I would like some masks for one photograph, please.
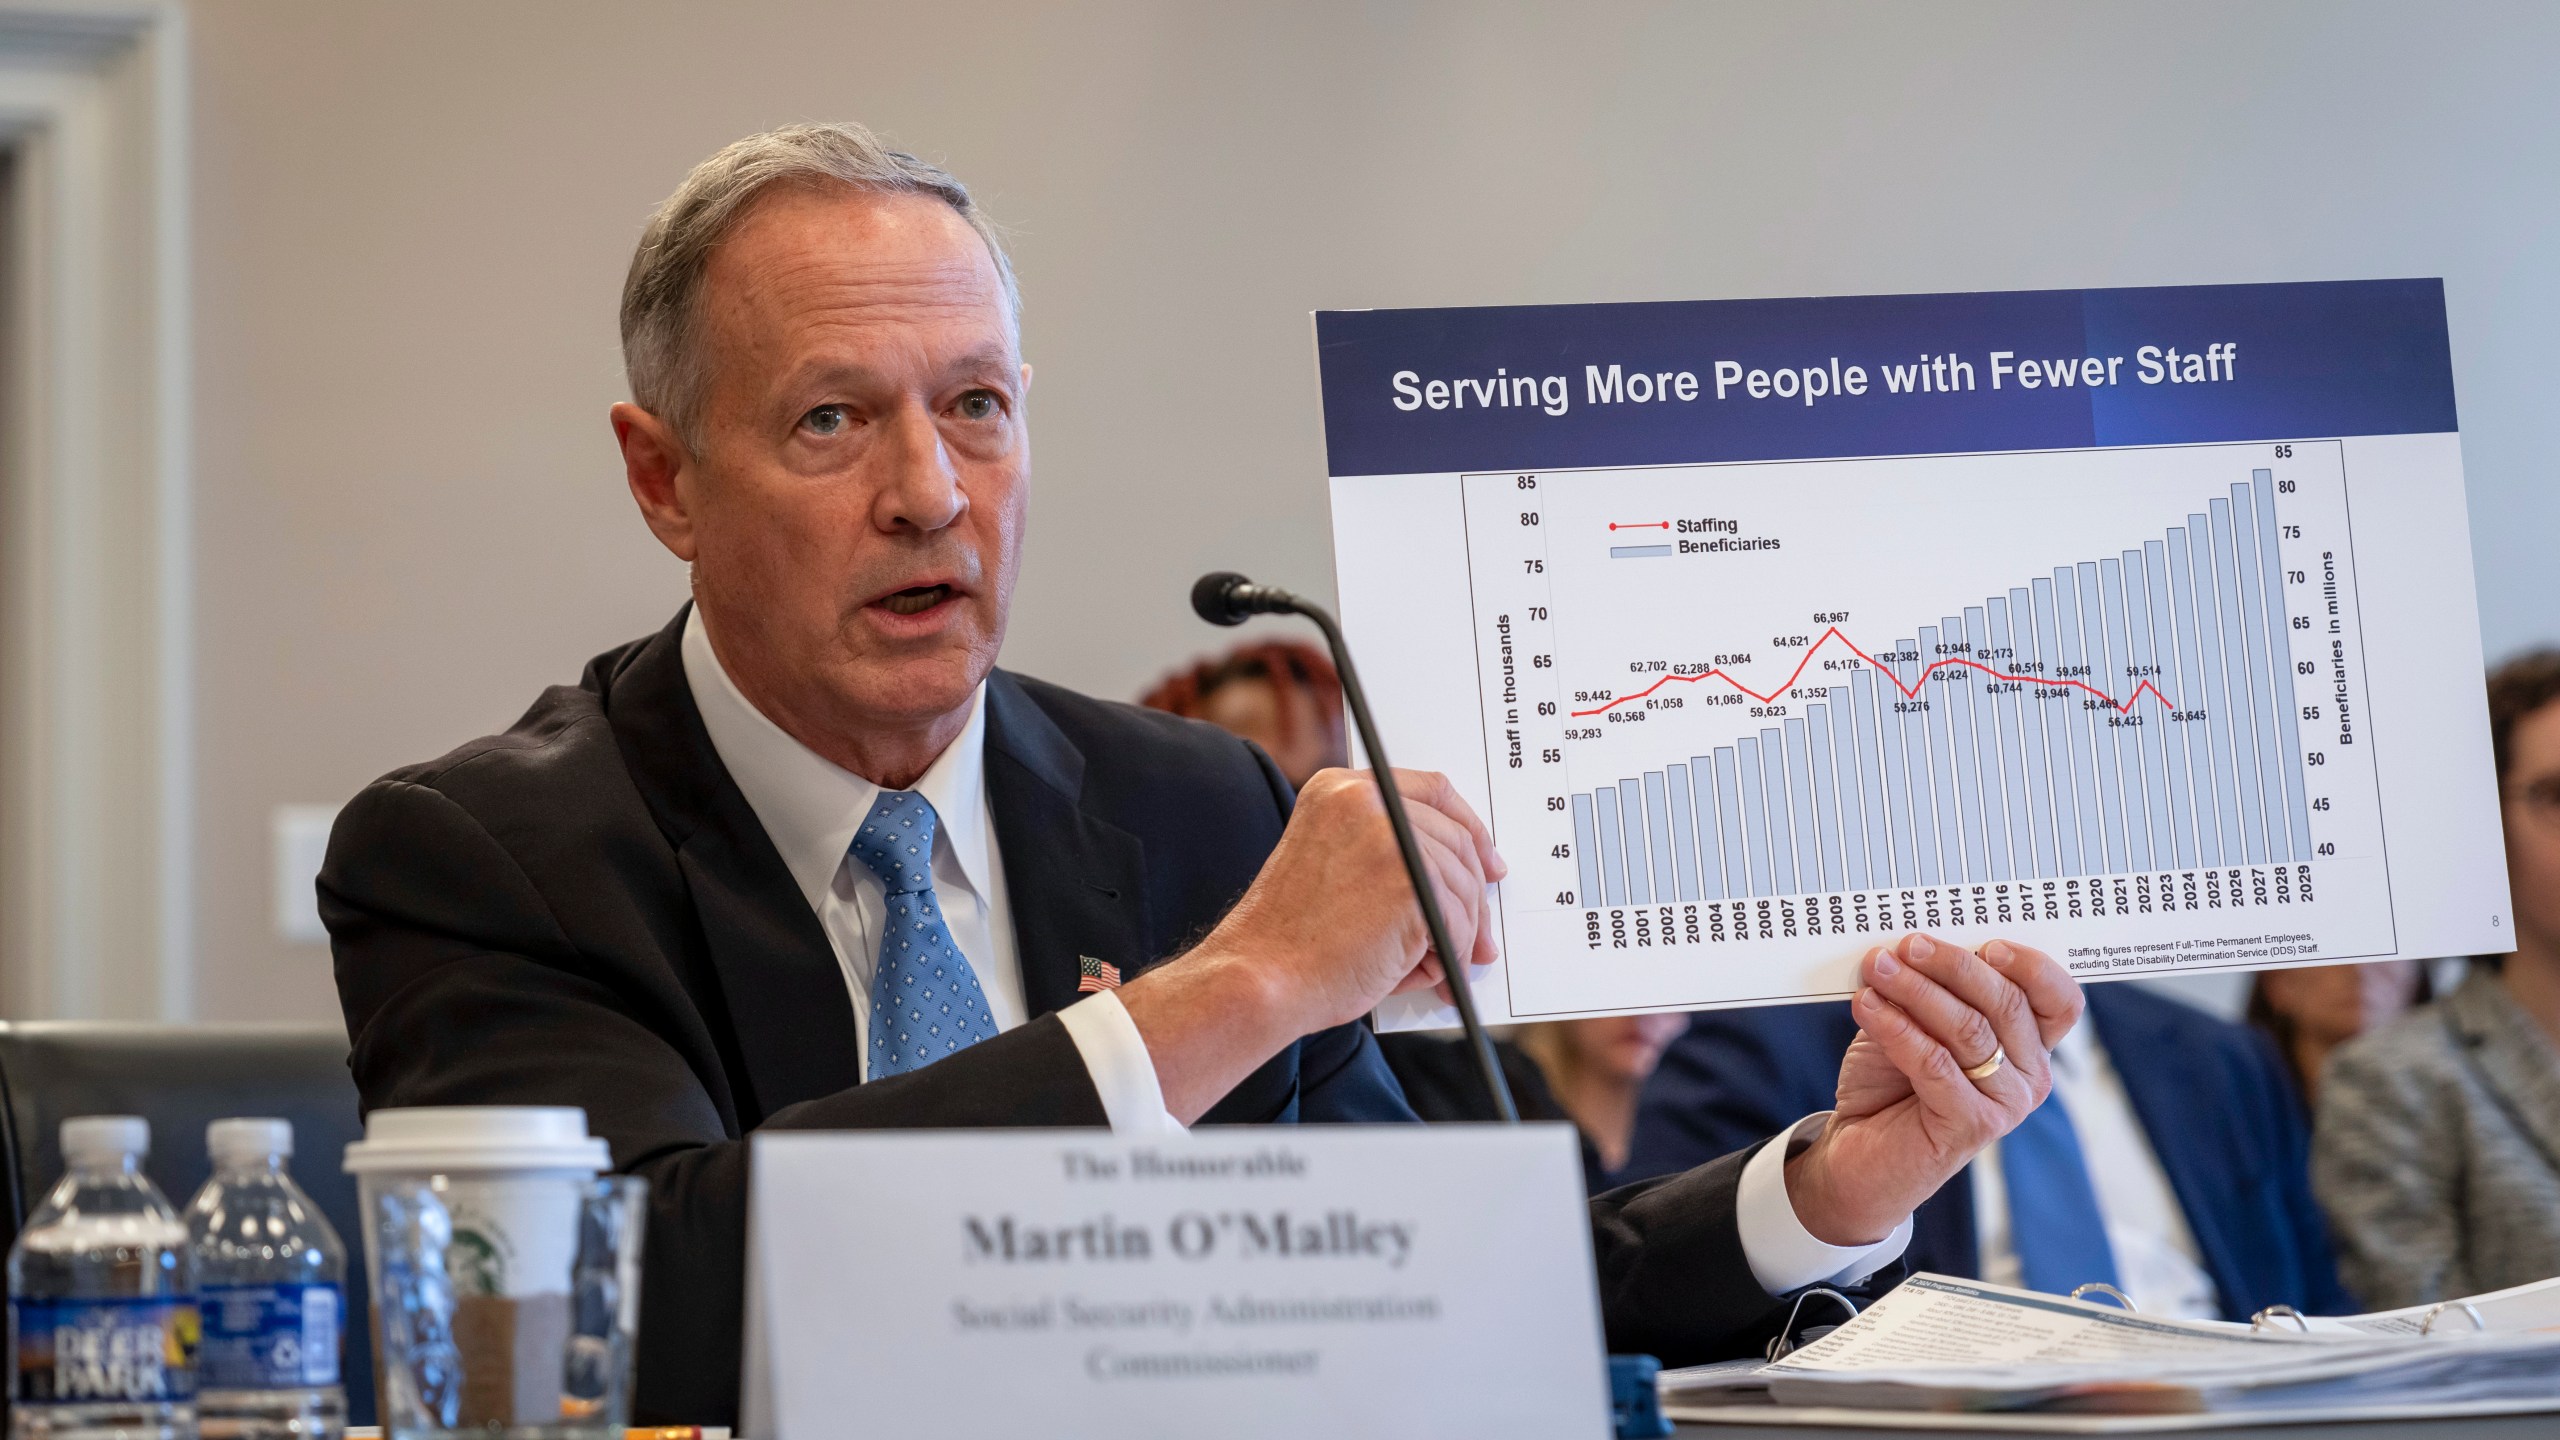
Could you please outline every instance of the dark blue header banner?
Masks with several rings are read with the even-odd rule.
[[[2092,447],[2450,432],[2457,428],[2441,280],[2429,279],[2200,287],[1338,312],[1315,316],[1330,473],[1336,476]]]

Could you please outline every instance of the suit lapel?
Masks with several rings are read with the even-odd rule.
[[[2207,1078],[2182,1057],[2175,1033],[2167,1026],[2146,1024],[2104,987],[2090,988],[2087,1016],[2167,1179],[2206,1269],[2227,1306],[2265,1289],[2250,1280],[2246,1237],[2232,1233],[2231,1222],[2238,1209],[2229,1196],[2256,1183],[2257,1158],[2246,1145],[2216,1146],[2209,1142],[2228,1125],[2229,1107],[2201,1083]]]
[[[1086,813],[1081,804],[1084,758],[1014,676],[999,669],[988,678],[987,779],[989,802],[1004,871],[1028,1013],[1037,1018],[1078,1000],[1079,957],[1091,956],[1131,976],[1155,957],[1145,928],[1144,849],[1136,836]]]
[[[2512,1001],[2497,974],[2476,965],[2448,1001],[2447,1010],[2464,1052],[2482,1081],[2496,1094],[2513,1121],[2526,1131],[2551,1163],[2560,1167],[2560,1063],[2555,1065],[2550,1042]]]
[[[842,970],[820,925],[765,831],[714,750],[683,674],[680,645],[689,606],[667,628],[634,651],[616,673],[601,678],[607,712],[627,767],[673,846],[694,902],[706,964],[736,1035],[732,1066],[742,1066],[751,1092],[742,1120],[750,1127],[778,1108],[854,1086],[861,1080],[851,1001]]]

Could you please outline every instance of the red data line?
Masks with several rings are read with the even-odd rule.
[[[1930,663],[1911,686],[1904,686],[1893,672],[1858,647],[1835,627],[1827,628],[1787,680],[1767,695],[1754,691],[1718,667],[1693,675],[1668,675],[1643,690],[1615,698],[1593,709],[1569,712],[1570,718],[1582,718],[1603,713],[1621,704],[1648,697],[1673,680],[1688,684],[1715,677],[1759,702],[1770,703],[1790,689],[1826,643],[1835,639],[1884,676],[1907,698],[1916,698],[1929,675],[1946,666],[1961,666],[1979,670],[1996,679],[2045,686],[2061,685],[2083,690],[2106,701],[2118,711],[2128,713],[2146,690],[2167,709],[2177,708],[2146,678],[2123,702],[2079,679],[2005,673],[1967,658],[1951,657]]]

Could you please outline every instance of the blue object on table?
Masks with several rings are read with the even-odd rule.
[[[1674,1427],[1663,1414],[1659,1402],[1658,1379],[1661,1368],[1658,1358],[1648,1355],[1610,1355],[1608,1361],[1614,1429],[1617,1440],[1657,1440],[1674,1434]]]

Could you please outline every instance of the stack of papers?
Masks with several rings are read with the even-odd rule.
[[[2272,1320],[2258,1326],[2151,1318],[2108,1306],[1933,1275],[1909,1279],[1855,1319],[1769,1365],[1741,1362],[1664,1373],[1665,1406],[1679,1419],[1771,1421],[1774,1406],[1867,1423],[1927,1423],[1922,1417],[2016,1418],[2016,1428],[2174,1428],[2178,1417],[2228,1423],[2403,1414],[2508,1413],[2560,1409],[2560,1280],[2448,1304],[2363,1316]],[[2170,1424],[2054,1425],[2068,1417],[2152,1417]]]

